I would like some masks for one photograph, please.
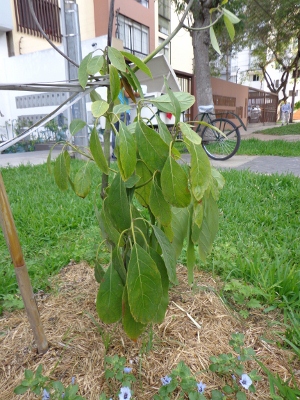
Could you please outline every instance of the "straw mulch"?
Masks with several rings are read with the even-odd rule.
[[[182,360],[188,365],[197,379],[207,384],[206,393],[208,397],[211,390],[221,388],[225,381],[208,370],[210,356],[233,351],[228,343],[233,332],[241,332],[245,334],[246,345],[254,348],[257,354],[267,367],[284,379],[289,379],[291,369],[299,379],[300,363],[291,352],[279,348],[264,339],[272,339],[271,316],[256,313],[246,321],[237,318],[232,311],[227,308],[216,293],[219,285],[210,275],[198,271],[195,276],[196,289],[192,290],[187,283],[186,271],[184,267],[179,267],[178,274],[180,284],[172,289],[170,295],[170,303],[165,320],[161,325],[153,327],[153,337],[151,350],[142,352],[150,336],[146,333],[135,343],[127,338],[119,324],[105,326],[99,321],[95,309],[95,298],[98,286],[94,279],[93,270],[86,263],[76,264],[69,263],[53,281],[53,290],[52,294],[38,293],[37,300],[46,335],[49,342],[49,351],[43,355],[37,354],[31,331],[24,311],[4,314],[0,320],[0,400],[12,400],[20,397],[13,394],[13,390],[23,379],[25,369],[36,370],[39,364],[43,364],[43,373],[68,385],[74,375],[80,388],[80,394],[90,400],[98,399],[101,391],[105,390],[107,395],[112,395],[104,378],[103,360],[105,355],[105,349],[97,327],[91,315],[110,336],[110,343],[107,354],[125,356],[129,366],[133,366],[133,372],[138,379],[133,386],[135,399],[151,399],[161,385],[160,378],[168,373]],[[257,390],[256,394],[246,394],[249,399],[269,399],[269,387],[267,377],[262,373],[263,378],[256,386]],[[33,399],[37,397],[27,393],[20,398]],[[248,369],[259,368],[257,364],[247,365]],[[112,386],[116,394],[120,386]],[[187,313],[195,320],[196,324],[188,317]]]

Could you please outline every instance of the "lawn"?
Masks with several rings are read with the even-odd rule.
[[[226,285],[224,291],[224,297],[235,294],[235,307],[241,301],[253,298],[257,303],[252,304],[283,308],[288,312],[292,311],[292,317],[296,319],[296,329],[299,329],[300,298],[299,294],[300,280],[300,222],[299,203],[300,179],[291,175],[282,176],[274,175],[261,175],[248,172],[231,170],[222,172],[227,182],[219,198],[220,220],[220,229],[211,255],[205,264],[199,264],[199,268],[220,276]],[[94,208],[101,207],[98,184],[101,179],[98,170],[90,165],[94,183],[92,192],[84,199],[76,197],[72,191],[61,192],[56,186],[45,165],[3,169],[2,173],[34,291],[42,290],[47,291],[51,290],[48,278],[55,274],[72,260],[78,261],[85,260],[93,267],[101,239]],[[0,298],[4,309],[17,308],[20,304],[16,294],[18,290],[13,267],[2,234],[0,240]],[[82,161],[72,160],[72,167],[76,170],[82,165]],[[100,253],[101,261],[108,262],[108,255]],[[300,347],[300,335],[292,340]],[[184,251],[180,261],[185,262]],[[252,286],[258,290],[251,292]],[[245,296],[245,284],[248,291]]]
[[[288,125],[282,126],[281,127],[281,123],[278,123],[278,126],[266,129],[260,130],[255,131],[254,133],[258,133],[268,135],[281,135],[279,136],[286,135],[300,135],[300,123],[292,123]]]
[[[291,142],[280,140],[263,141],[255,138],[250,139],[242,139],[237,155],[256,155],[265,156],[270,155],[274,156],[291,157],[300,157],[300,140]]]

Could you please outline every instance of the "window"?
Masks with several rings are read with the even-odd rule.
[[[161,54],[165,55],[165,56],[169,62],[169,47],[170,43],[169,43],[158,53]],[[159,38],[159,46],[164,40],[163,38]]]
[[[118,14],[117,17],[117,24],[116,37],[122,40],[124,48],[130,52],[142,58],[149,54],[149,28],[122,15]]]
[[[170,0],[159,0],[158,5],[158,12],[159,16],[158,17],[159,31],[164,34],[168,35],[170,32]]]
[[[293,96],[293,90],[289,90],[289,95],[290,97]],[[299,96],[298,95],[298,90],[295,90],[295,97]]]
[[[147,8],[149,8],[149,0],[135,0],[142,5]]]
[[[33,0],[33,7],[37,18],[45,33],[49,36],[51,40],[61,42],[60,22],[58,0]],[[42,37],[34,21],[30,12],[28,2],[23,0],[14,0],[16,20],[17,24],[17,30],[28,34],[35,35]]]
[[[259,81],[259,75],[258,74],[254,74],[253,77],[253,79],[251,80],[255,81]]]

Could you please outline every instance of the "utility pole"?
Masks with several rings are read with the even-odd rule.
[[[82,59],[81,44],[80,29],[78,11],[78,5],[76,4],[76,0],[61,0],[61,13],[62,31],[64,50],[70,59],[79,64]],[[71,115],[68,115],[68,119],[80,119],[87,122],[86,102],[85,97],[75,103],[71,108]],[[87,126],[74,135],[74,145],[81,147],[88,147],[88,135]],[[77,80],[78,78],[78,68],[70,62],[66,60],[66,76],[68,81]]]

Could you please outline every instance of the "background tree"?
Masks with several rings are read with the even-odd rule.
[[[294,74],[294,89],[296,83],[300,52],[300,6],[296,4],[294,0],[248,0],[246,8],[246,30],[248,38],[249,47],[253,50],[252,53],[256,58],[256,65],[262,72],[267,85],[271,92],[279,95],[279,101],[286,100],[288,96],[287,89],[287,85],[292,74]],[[267,67],[274,62],[281,73],[279,85],[276,85],[267,71]]]

